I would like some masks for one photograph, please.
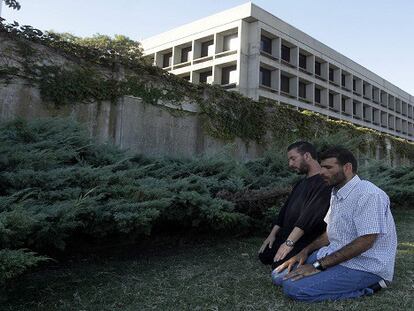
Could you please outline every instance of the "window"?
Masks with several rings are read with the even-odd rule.
[[[315,88],[315,102],[320,103],[321,101],[321,90],[319,88]]]
[[[307,59],[306,55],[302,54],[299,54],[299,67],[306,70]]]
[[[228,84],[235,83],[237,82],[236,77],[236,66],[234,65],[235,66],[224,67],[222,70],[222,84],[224,85]]]
[[[290,48],[284,45],[282,45],[281,48],[281,57],[284,61],[289,62],[290,62]]]
[[[272,54],[272,41],[271,39],[267,37],[262,35],[261,38],[260,47],[261,51],[263,51],[267,53]]]
[[[206,71],[208,72],[204,72],[200,73],[199,80],[200,83],[211,83],[212,81],[212,71]]]
[[[223,37],[223,51],[237,50],[237,46],[238,38],[237,33],[233,34],[231,34]]]
[[[191,57],[190,56],[192,49],[192,47],[186,47],[181,50],[181,63],[187,62],[189,61]]]
[[[363,94],[365,97],[366,93],[366,86],[367,85],[363,84]]]
[[[306,84],[302,82],[299,82],[299,97],[304,98],[306,98]]]
[[[365,120],[368,119],[368,109],[370,109],[366,106],[364,106],[363,109],[363,117]]]
[[[332,108],[334,107],[334,94],[330,93],[329,94],[329,107]]]
[[[260,85],[265,85],[263,86],[271,87],[271,71],[268,69],[266,69],[262,67],[260,69]]]
[[[163,55],[163,68],[170,67],[172,64],[172,52],[168,53],[167,53]]]
[[[334,69],[333,68],[329,68],[329,79],[330,81],[334,81]]]
[[[315,61],[315,74],[319,76],[321,76],[321,63],[317,61]]]
[[[213,48],[213,40],[211,40],[209,41],[203,42],[201,45],[201,57],[205,57],[213,54],[214,53]]]
[[[342,112],[346,112],[346,99],[344,98],[342,98],[341,106]]]
[[[353,79],[353,91],[356,91],[356,79]]]
[[[282,75],[281,78],[281,91],[287,93],[291,92],[290,91],[290,84],[289,77]]]
[[[346,78],[345,74],[342,74],[341,77],[341,84],[344,88],[346,84]]]

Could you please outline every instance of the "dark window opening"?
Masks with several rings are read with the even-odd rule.
[[[346,101],[343,97],[342,100],[341,106],[342,112],[346,112]]]
[[[334,94],[330,93],[329,94],[329,107],[332,108],[334,107]]]
[[[168,53],[167,53],[163,55],[163,68],[170,67],[172,64],[172,52]]]
[[[289,62],[290,62],[290,48],[284,45],[282,45],[281,48],[281,57],[284,61]]]
[[[209,51],[211,46],[213,45],[214,41],[212,40],[204,42],[203,42],[201,46],[201,57],[204,57],[209,56]]]
[[[343,73],[341,76],[341,83],[344,88],[346,84],[346,77]]]
[[[212,71],[206,71],[208,72],[204,72],[200,73],[200,83],[207,83],[208,81],[208,77],[209,79],[212,75]]]
[[[356,91],[356,81],[357,80],[353,79],[353,91]]]
[[[321,63],[316,61],[315,62],[315,74],[319,76],[321,76]]]
[[[267,53],[272,54],[272,41],[271,39],[267,37],[262,35],[261,38],[260,47],[261,51],[263,51]]]
[[[315,102],[320,103],[321,103],[321,90],[317,88],[315,88]]]
[[[303,54],[299,54],[299,67],[306,70],[307,66],[307,59],[306,55]]]
[[[181,63],[188,62],[190,57],[189,57],[192,50],[192,47],[186,47],[181,50]]]
[[[268,69],[262,68],[261,66],[260,71],[260,84],[269,87],[271,87],[271,71]]]
[[[302,82],[299,82],[299,97],[304,98],[306,98],[306,84]]]
[[[222,69],[222,84],[225,85],[235,81],[230,81],[231,73],[235,71],[236,70],[236,66],[235,65],[233,66],[226,67]]]
[[[353,114],[356,115],[357,115],[357,103],[355,102],[353,102]]]
[[[334,81],[334,69],[333,68],[329,68],[329,79],[330,81]]]
[[[287,93],[291,92],[290,91],[290,80],[287,76],[283,76],[282,74],[281,79],[281,91]]]

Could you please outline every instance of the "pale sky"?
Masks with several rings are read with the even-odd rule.
[[[414,96],[414,0],[408,0],[257,0],[252,2],[288,23],[296,27],[394,84]],[[2,17],[11,22],[15,20],[21,24],[27,24],[42,30],[54,30],[60,32],[69,32],[78,36],[90,36],[96,33],[111,35],[122,34],[139,41],[143,39],[193,21],[245,3],[245,0],[116,0],[19,0],[22,7],[20,11],[12,10],[2,5]]]

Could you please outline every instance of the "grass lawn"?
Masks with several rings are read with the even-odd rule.
[[[257,251],[262,241],[261,237],[244,238],[237,240],[202,241],[198,244],[189,244],[178,247],[171,247],[161,251],[151,250],[145,254],[99,259],[91,259],[69,263],[31,274],[17,283],[8,300],[0,305],[0,310],[234,310],[388,310],[414,310],[414,210],[409,211],[394,211],[399,240],[395,279],[391,287],[372,296],[354,300],[313,304],[295,302],[283,296],[280,290],[271,284],[269,268],[261,265],[257,259]]]

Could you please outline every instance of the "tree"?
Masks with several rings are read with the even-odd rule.
[[[21,7],[18,1],[14,0],[4,0],[4,1],[6,5],[7,6],[13,9],[20,10]]]
[[[96,49],[109,54],[116,55],[120,55],[128,58],[131,60],[137,60],[141,58],[142,54],[142,48],[139,42],[133,40],[123,35],[116,35],[112,38],[109,36],[100,34],[96,34],[90,37],[81,38],[69,33],[56,33],[50,30],[48,34],[52,34],[57,37],[61,40],[74,44],[90,48]]]

